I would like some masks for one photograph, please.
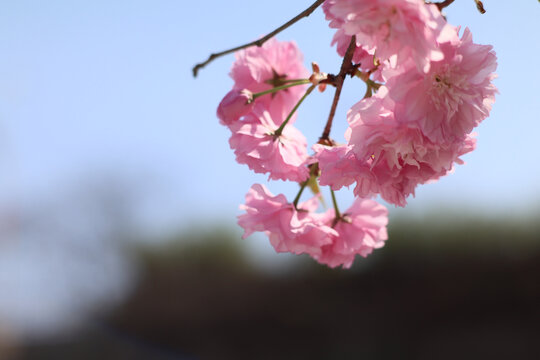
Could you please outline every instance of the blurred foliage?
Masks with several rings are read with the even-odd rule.
[[[492,219],[456,214],[441,215],[433,213],[424,218],[391,219],[390,238],[386,245],[365,259],[358,258],[351,270],[330,269],[305,256],[297,257],[294,266],[276,275],[267,273],[253,265],[244,243],[237,231],[215,224],[193,225],[191,229],[158,241],[158,246],[144,245],[137,249],[143,268],[139,286],[125,305],[95,326],[62,344],[35,345],[24,348],[18,359],[94,359],[98,354],[101,359],[396,359],[540,359],[540,310],[538,306],[540,295],[540,227],[534,217],[527,219]]]
[[[157,246],[155,241],[144,242],[135,250],[143,263],[150,267],[186,267],[191,268],[202,267],[209,270],[217,268],[226,268],[232,271],[242,271],[249,267],[246,257],[246,253],[242,244],[245,240],[241,239],[237,232],[229,227],[216,224],[210,226],[201,224],[184,231],[159,240]]]
[[[540,223],[532,219],[492,218],[484,218],[476,216],[468,216],[464,214],[447,214],[447,216],[434,215],[421,219],[392,219],[389,228],[388,252],[396,252],[419,251],[427,254],[441,252],[451,252],[465,256],[484,257],[503,257],[524,256],[540,249]]]

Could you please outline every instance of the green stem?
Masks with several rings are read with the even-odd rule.
[[[338,207],[334,191],[331,189],[330,189],[332,200],[335,211],[335,222],[341,218],[341,214]]]
[[[309,179],[300,184],[300,189],[293,202],[294,207],[298,210],[297,207],[298,203],[303,192],[308,183]]]
[[[363,98],[363,99],[371,97],[373,95],[372,88],[370,84],[366,82],[366,92]]]
[[[274,137],[279,137],[281,134],[284,128],[298,108],[302,103],[307,96],[315,89],[316,85],[311,85],[313,86],[310,86],[302,97],[294,107],[288,115],[287,117],[277,130],[274,133]]]
[[[297,80],[294,82],[283,85],[282,86],[274,87],[265,91],[253,94],[253,99],[257,99],[256,98],[264,95],[273,93],[292,87],[296,86],[303,85],[310,83],[309,79],[299,79],[301,80]]]
[[[307,80],[309,83],[309,79],[283,79],[285,80],[280,80],[284,83],[290,83],[294,82],[305,81]]]
[[[371,72],[368,72],[364,73],[360,71],[357,71],[355,75],[363,81],[366,85],[366,92],[363,98],[367,98],[372,96],[373,92],[374,89],[376,91],[383,85],[370,79],[369,77],[371,74]]]

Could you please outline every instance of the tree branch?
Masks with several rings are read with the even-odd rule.
[[[428,4],[432,4],[436,5],[439,10],[440,11],[441,11],[448,6],[454,2],[456,0],[446,0],[444,1],[436,3],[428,2],[426,3]]]
[[[481,14],[484,14],[486,11],[483,6],[483,3],[479,0],[475,0],[476,5],[478,10]]]
[[[349,46],[345,54],[341,67],[339,74],[335,78],[335,82],[336,90],[328,119],[325,127],[323,133],[319,139],[319,143],[326,145],[332,145],[329,137],[333,121],[339,100],[345,77],[352,71],[356,71],[356,69],[352,63],[353,54],[356,47],[356,37],[352,36]]]
[[[217,53],[211,54],[207,60],[201,63],[195,65],[192,70],[193,72],[193,76],[196,77],[199,70],[217,58],[251,46],[256,46],[260,47],[268,40],[282,31],[286,29],[304,17],[308,17],[314,10],[322,4],[326,0],[317,0],[309,7],[293,18],[287,22],[258,40],[233,48]]]

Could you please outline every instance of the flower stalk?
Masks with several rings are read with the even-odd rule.
[[[207,65],[214,60],[220,57],[252,46],[256,46],[260,47],[268,40],[297,22],[302,18],[307,17],[321,5],[325,0],[317,0],[309,7],[293,18],[287,22],[266,35],[259,39],[240,46],[235,47],[221,52],[211,54],[206,61],[195,65],[192,70],[193,76],[197,77],[199,70]]]
[[[269,94],[275,93],[279,91],[283,90],[296,86],[308,84],[311,82],[307,79],[300,79],[298,80],[294,80],[294,82],[290,82],[290,83],[269,89],[258,93],[254,93],[253,96],[253,100],[254,100],[259,97]]]
[[[287,117],[277,130],[273,134],[275,138],[279,137],[282,133],[284,128],[292,117],[292,116],[296,111],[302,103],[307,96],[313,91],[316,86],[317,85],[314,85],[310,86],[302,97],[297,103],[288,115]]]
[[[332,200],[333,205],[335,212],[335,217],[333,223],[333,225],[334,227],[341,218],[341,214],[339,210],[337,202],[334,191],[331,189],[330,189]]]

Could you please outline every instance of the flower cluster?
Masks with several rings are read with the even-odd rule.
[[[268,174],[269,179],[298,182],[301,189],[292,203],[283,195],[274,196],[261,184],[252,185],[241,208],[246,212],[239,216],[239,225],[245,229],[245,237],[256,231],[266,232],[275,251],[309,255],[318,261],[331,267],[350,267],[356,255],[366,256],[386,241],[387,209],[370,198],[378,196],[393,205],[404,206],[418,185],[433,182],[453,171],[455,164],[462,164],[461,156],[475,149],[476,143],[472,130],[488,116],[497,91],[492,82],[495,76],[496,58],[491,46],[474,44],[467,28],[459,38],[459,29],[448,24],[437,6],[420,0],[325,0],[323,9],[331,28],[336,29],[332,44],[343,59],[343,66],[337,75],[322,73],[314,62],[312,75],[303,65],[301,53],[293,42],[279,42],[272,38],[261,46],[251,47],[238,51],[230,74],[234,81],[233,89],[222,99],[217,112],[221,124],[228,127],[231,132],[230,143],[238,161],[257,173]],[[366,82],[367,94],[347,112],[348,129],[345,134],[346,144],[338,144],[329,137],[333,110],[319,141],[308,150],[306,138],[294,126],[297,108],[316,86],[322,91],[328,85],[336,87],[335,105],[339,99],[339,91],[347,75]],[[341,214],[333,192],[352,185],[356,199],[351,207]],[[334,208],[318,213],[320,195],[315,184],[330,187]],[[310,184],[316,196],[299,204],[301,193]]]
[[[297,80],[307,78],[309,73],[302,63],[302,56],[294,42],[279,42],[272,38],[261,47],[253,47],[236,53],[236,59],[230,74],[234,81],[233,89],[226,95],[219,105],[217,112],[220,122],[231,130],[232,134],[229,142],[239,163],[244,164],[257,173],[268,173],[270,179],[277,180],[303,181],[307,179],[309,172],[305,166],[308,159],[306,138],[293,125],[295,118],[291,111],[305,91],[305,85],[299,85]],[[285,88],[280,91],[272,91],[277,88]],[[254,93],[260,95],[254,99]]]
[[[351,266],[356,255],[366,256],[371,253],[373,249],[382,247],[387,237],[386,226],[388,221],[387,216],[387,209],[382,205],[370,199],[357,198],[353,205],[343,214],[337,217],[334,209],[330,209],[323,213],[315,213],[319,205],[316,197],[298,205],[288,203],[284,195],[273,196],[263,185],[254,184],[246,196],[246,204],[240,207],[247,212],[239,217],[239,225],[245,229],[244,238],[256,231],[262,231],[267,234],[273,247],[278,252],[290,252],[296,254],[307,253],[320,262],[333,267],[341,265],[347,268]]]

